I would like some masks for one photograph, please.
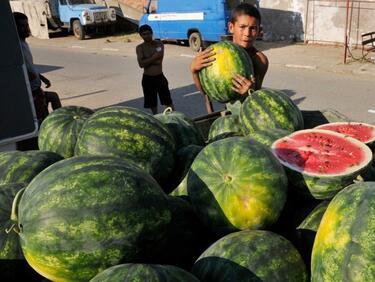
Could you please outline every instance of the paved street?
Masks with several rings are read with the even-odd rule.
[[[97,40],[77,41],[69,37],[53,39],[48,41],[38,41],[32,40],[31,44],[35,62],[43,73],[52,81],[53,85],[52,89],[59,93],[64,105],[81,105],[93,108],[98,108],[110,105],[124,105],[142,108],[143,99],[140,82],[142,73],[136,62],[135,50],[136,42],[110,44],[104,39]],[[280,54],[284,51],[282,61],[288,61],[284,54],[286,49],[282,46],[277,49],[270,49],[264,50],[271,62],[270,68],[263,86],[283,90],[291,96],[301,109],[322,109],[333,108],[355,120],[370,122],[375,122],[375,114],[369,113],[375,106],[374,91],[375,85],[374,81],[375,77],[371,75],[360,75],[339,70],[344,68],[339,65],[339,50],[323,49],[338,55],[337,71],[333,70],[334,64],[325,68],[318,68],[311,66],[317,59],[312,56],[306,57],[306,65],[293,65],[294,54],[289,54],[291,65],[281,64]],[[188,47],[180,46],[173,44],[167,44],[165,53],[164,66],[164,72],[169,80],[173,98],[177,109],[191,116],[196,116],[205,114],[202,98],[195,90],[188,67],[192,57],[192,53]],[[216,105],[215,109],[221,109],[222,105]]]

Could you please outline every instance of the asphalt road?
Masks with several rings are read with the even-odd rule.
[[[58,92],[64,105],[79,105],[96,108],[112,105],[124,105],[142,108],[143,104],[141,81],[142,72],[137,64],[135,54],[135,44],[131,44],[125,52],[119,52],[115,49],[107,48],[84,50],[78,46],[71,46],[71,48],[59,48],[55,46],[31,46],[35,61],[41,72],[50,79],[53,85],[51,89]],[[273,88],[283,90],[294,100],[301,109],[311,110],[332,108],[355,120],[366,122],[375,122],[375,114],[370,113],[375,107],[374,91],[375,87],[374,77],[360,76],[315,70],[290,68],[278,65],[272,65],[272,59],[269,71],[264,82],[264,87]],[[181,111],[193,117],[205,114],[204,104],[201,96],[194,87],[189,70],[189,66],[191,59],[191,52],[187,47],[174,45],[166,45],[166,53],[164,61],[164,72],[169,81],[173,99],[177,110]],[[220,110],[223,105],[216,104],[215,109]]]

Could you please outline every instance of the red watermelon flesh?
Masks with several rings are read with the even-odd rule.
[[[283,165],[292,169],[306,174],[320,176],[331,176],[347,174],[358,170],[368,165],[372,158],[372,154],[370,150],[367,146],[355,139],[332,131],[316,129],[310,130],[302,130],[280,139],[274,142],[272,146],[274,153]]]
[[[330,123],[321,125],[317,127],[316,128],[316,129],[320,129],[329,130],[344,134],[348,136],[352,137],[365,143],[369,143],[374,141],[375,139],[375,126],[370,124],[355,122],[337,122],[333,123]]]

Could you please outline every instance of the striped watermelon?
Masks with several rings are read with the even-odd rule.
[[[229,41],[221,41],[210,46],[216,54],[214,57],[216,59],[211,66],[202,69],[199,73],[199,78],[204,91],[210,98],[218,102],[225,103],[231,101],[240,99],[241,95],[232,90],[233,85],[232,80],[235,74],[241,75],[247,78],[254,74],[253,65],[251,59],[245,49],[234,43]]]
[[[286,167],[290,182],[302,193],[311,195],[317,199],[330,199],[339,191],[348,185],[352,184],[356,177],[366,170],[372,160],[372,152],[365,144],[353,138],[332,131],[316,129],[310,130],[303,130],[295,132],[288,136],[275,141],[272,146],[272,151],[282,164]]]
[[[308,281],[307,277],[306,268],[299,253],[289,241],[282,237],[274,233],[268,231],[252,230],[247,230],[230,234],[220,239],[212,245],[201,255],[193,266],[192,273],[202,281],[213,281],[217,282],[226,281],[280,281],[278,282]]]
[[[183,180],[186,177],[189,170],[195,158],[198,154],[203,148],[202,146],[194,145],[189,145],[178,150],[175,157],[175,166],[172,173],[171,174],[170,182],[168,184],[168,188],[163,190],[165,190],[170,191],[175,189]]]
[[[54,111],[42,122],[39,133],[38,140],[39,149],[41,150],[54,152],[65,158],[73,157],[74,153],[74,150],[78,136],[86,119],[94,112],[92,110],[84,107],[74,106],[66,106],[58,109]]]
[[[238,135],[243,135],[242,130],[242,126],[239,119],[239,116],[235,115],[228,115],[226,116],[220,117],[215,120],[212,124],[210,128],[208,138],[209,142],[212,142],[218,140],[223,139],[222,136],[226,136],[232,134],[232,136],[235,135],[240,136]]]
[[[290,132],[282,129],[276,128],[273,129],[269,129],[257,131],[250,134],[247,136],[249,137],[268,147],[271,147],[272,143],[281,138],[290,134]]]
[[[166,126],[149,114],[137,109],[127,107],[115,106],[102,109],[94,113],[86,122],[77,141],[75,151],[75,155],[102,155],[118,157],[125,159],[129,159],[151,174],[156,180],[160,181],[167,178],[172,170],[174,163],[175,142],[173,137]]]
[[[311,270],[312,281],[375,281],[375,240],[374,236],[375,232],[375,182],[364,182],[350,185],[338,193],[330,203],[320,223],[315,239],[313,248]]]
[[[307,230],[315,232],[317,232],[319,225],[324,214],[329,204],[329,201],[324,201],[317,205],[314,209],[301,223],[297,228],[297,229],[302,230]]]
[[[0,184],[0,248],[0,264],[2,260],[23,260],[24,258],[22,251],[19,244],[19,238],[15,232],[10,232],[13,224],[11,220],[12,205],[14,197],[15,197],[18,191],[25,187],[25,184],[19,183],[11,183],[7,184]]]
[[[12,206],[13,200],[19,190],[25,187],[25,184],[21,183],[11,183],[7,184],[0,184],[0,276],[2,281],[22,281],[39,282],[43,278],[37,274],[28,264],[23,255],[19,240],[19,236],[13,229],[14,224],[17,223],[11,220]]]
[[[87,281],[103,270],[121,262],[129,262],[141,260],[150,247],[163,238],[171,218],[166,197],[160,187],[152,177],[136,166],[117,158],[94,156],[83,156],[72,158],[58,162],[42,172],[28,185],[20,201],[18,211],[18,226],[20,230],[19,234],[24,255],[29,264],[38,272],[52,281]]]
[[[182,113],[173,111],[171,108],[168,108],[161,114],[154,115],[154,117],[166,125],[172,134],[176,142],[176,150],[186,146],[191,145],[197,145],[201,146],[205,144],[201,133],[192,120]]]
[[[0,152],[0,184],[15,183],[23,183],[27,184],[39,173],[46,168],[56,162],[63,158],[57,154],[52,152],[36,151],[12,151],[10,152]]]
[[[254,92],[246,98],[242,105],[241,110],[240,117],[244,133],[252,133],[257,131],[278,128],[292,132],[304,128],[304,123],[302,113],[290,98],[286,94],[281,91],[267,89],[263,89]]]
[[[238,230],[263,228],[273,223],[277,220],[286,201],[287,185],[287,179],[283,168],[267,147],[247,137],[230,137],[207,145],[198,155],[194,161],[188,174],[187,184],[188,194],[199,215],[203,222],[218,234],[224,234]]]
[[[131,263],[127,264],[123,264],[111,267],[102,272],[93,278],[90,282],[134,282],[138,281],[140,282],[144,281],[151,282],[198,282],[199,280],[191,274],[177,267],[170,265],[144,264],[138,264]]]
[[[162,242],[157,243],[151,262],[161,264],[171,264],[187,270],[190,270],[195,261],[199,256],[213,241],[211,234],[201,223],[192,206],[189,202],[178,197],[168,196],[168,202],[172,217],[168,230]]]

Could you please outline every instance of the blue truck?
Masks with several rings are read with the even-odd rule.
[[[230,35],[228,29],[228,22],[230,19],[231,10],[241,2],[240,0],[206,0],[202,1],[184,0],[158,0],[156,10],[151,9],[152,0],[149,0],[145,8],[145,12],[140,21],[140,25],[147,24],[151,26],[154,32],[155,39],[166,40],[174,40],[188,43],[193,50],[197,51],[204,46],[206,42],[215,42],[227,39]]]
[[[95,0],[46,0],[46,6],[48,26],[50,29],[65,28],[71,30],[77,39],[83,40],[88,32],[95,30],[99,27],[107,27],[109,32],[113,32],[115,27],[116,19],[116,13],[115,9],[106,7],[106,6],[96,4]]]

